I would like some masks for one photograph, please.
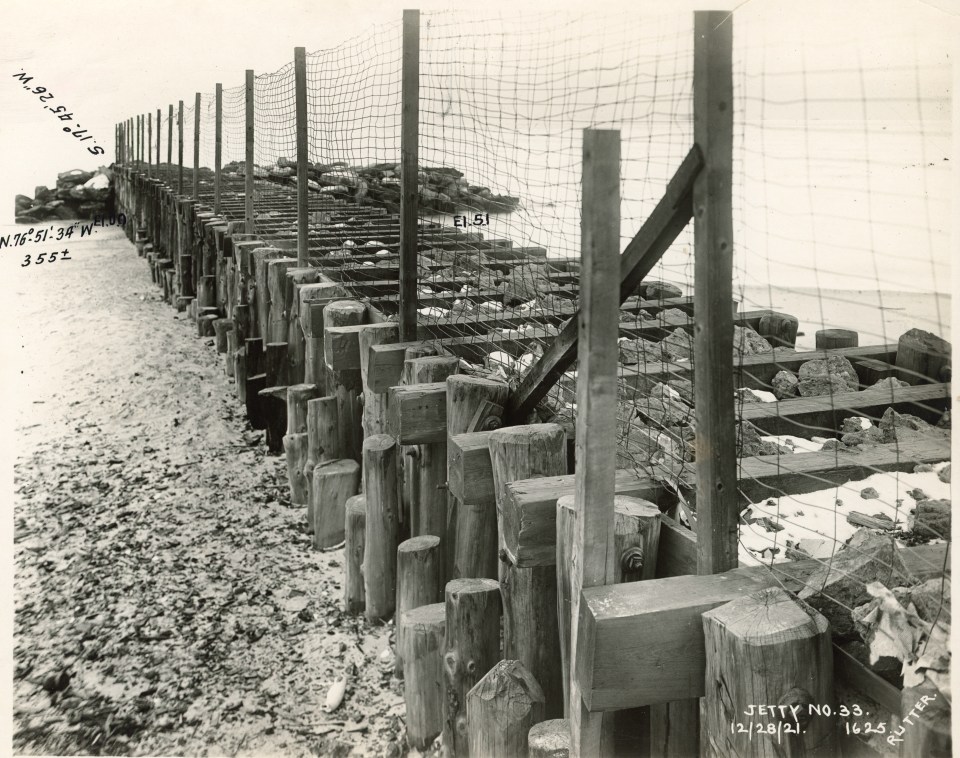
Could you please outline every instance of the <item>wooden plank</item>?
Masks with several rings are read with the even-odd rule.
[[[739,460],[738,510],[750,502],[758,502],[775,495],[803,494],[862,479],[880,471],[912,471],[917,463],[934,463],[951,459],[948,441],[918,439],[866,449],[858,453],[813,452],[781,456],[744,457]],[[504,507],[504,546],[510,558],[519,566],[543,565],[555,562],[556,526],[556,502],[561,496],[574,494],[574,476],[563,476],[514,481],[507,485]],[[663,509],[675,502],[669,490],[663,483],[664,479],[678,479],[685,489],[694,487],[695,475],[687,468],[681,471],[648,468],[644,470],[633,468],[616,470],[615,493],[656,501]],[[471,451],[470,467],[459,470],[460,460],[451,460],[450,479],[465,491],[480,491],[490,488],[489,460],[483,462],[481,453]],[[696,503],[692,491],[688,499]]]
[[[583,684],[584,701],[591,711],[613,710],[698,697],[704,694],[704,640],[700,617],[703,612],[749,592],[780,584],[793,593],[823,563],[815,559],[763,566],[734,569],[724,573],[704,576],[682,576],[584,589],[580,621],[585,626],[581,644],[584,655],[578,674]],[[941,570],[945,545],[904,548],[899,554],[912,566],[925,567],[916,575],[920,579],[932,578]]]
[[[732,17],[728,12],[700,11],[695,13],[694,90],[694,140],[703,150],[704,168],[695,179],[693,193],[695,252],[695,315],[694,344],[696,359],[694,369],[695,405],[697,412],[696,458],[698,505],[698,519],[701,534],[709,537],[698,541],[700,574],[722,572],[737,565],[737,509],[736,432],[732,375],[733,359],[733,322],[728,304],[732,296],[733,231],[732,226],[732,154],[733,130],[732,53]]]
[[[773,378],[781,369],[796,373],[802,364],[811,360],[825,360],[831,355],[838,355],[849,358],[857,369],[857,358],[872,358],[887,362],[895,359],[897,345],[893,343],[884,345],[799,352],[776,349],[770,353],[739,357],[733,368],[735,386],[770,391]],[[657,360],[645,364],[627,365],[620,368],[619,382],[642,391],[648,390],[654,384],[671,378],[689,379],[692,372],[691,363],[679,363]]]
[[[568,583],[557,581],[569,589],[571,617],[568,657],[569,691],[570,757],[601,755],[602,718],[589,712],[582,701],[581,661],[578,648],[581,589],[608,584],[615,580],[614,529],[614,493],[616,438],[608,432],[615,427],[617,398],[616,383],[618,303],[609,295],[620,283],[619,237],[620,221],[619,165],[620,161],[620,133],[616,130],[583,130],[583,159],[581,243],[581,299],[577,319],[583,355],[579,363],[577,390],[578,407],[577,424],[575,515],[569,566],[559,567]],[[518,415],[524,406],[518,403],[511,408]],[[527,404],[533,397],[532,393],[525,396]],[[558,596],[561,609],[565,599]]]
[[[898,412],[911,414],[935,424],[950,405],[951,396],[950,384],[927,384],[898,388],[880,388],[822,396],[790,399],[772,403],[757,403],[742,406],[740,417],[749,421],[762,431],[770,435],[789,434],[803,436],[836,434],[841,427],[843,419],[852,416],[862,416],[875,421],[880,419],[888,407],[892,407]]]
[[[307,265],[308,226],[309,218],[308,185],[309,154],[308,133],[306,60],[304,47],[295,47],[294,54],[295,92],[296,108],[295,113],[297,177],[297,257],[299,266]]]
[[[401,445],[416,444],[428,444],[446,441],[447,437],[447,388],[446,381],[412,385],[403,385],[390,388],[387,418],[388,433],[395,437]]]
[[[652,268],[686,225],[692,214],[690,195],[694,180],[700,171],[702,160],[699,149],[694,145],[668,185],[664,196],[620,257],[619,270],[619,302],[626,300],[636,289],[642,279]],[[524,378],[512,396],[506,412],[508,420],[522,422],[576,359],[578,346],[578,317],[574,317]]]
[[[496,502],[491,460],[488,446],[489,432],[475,432],[451,436],[447,443],[448,466],[448,490],[451,495],[462,501],[467,501],[479,505],[495,506]]]
[[[417,330],[416,293],[417,285],[418,145],[419,119],[419,61],[420,27],[419,10],[406,9],[403,13],[403,38],[401,84],[401,194],[400,203],[401,233],[400,294],[401,298],[400,317],[400,341],[414,340]]]

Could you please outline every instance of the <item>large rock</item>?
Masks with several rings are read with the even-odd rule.
[[[866,529],[860,529],[854,535],[847,546],[835,555],[831,564],[816,569],[805,581],[799,597],[824,615],[830,621],[835,639],[856,639],[856,632],[851,610],[873,600],[866,589],[866,584],[876,581],[892,586],[902,586],[914,584],[901,559],[892,537],[874,533]]]
[[[641,284],[638,289],[637,293],[642,299],[649,300],[660,300],[670,298],[678,298],[682,296],[682,290],[678,287],[670,283],[659,281],[648,281]]]
[[[932,624],[937,617],[942,621],[949,623],[951,618],[950,587],[950,581],[944,581],[940,578],[932,578],[910,589],[909,599],[914,605],[920,618],[927,622]]]
[[[949,436],[942,430],[937,430],[924,420],[912,415],[898,413],[892,408],[887,408],[879,423],[878,427],[882,434],[883,441],[889,443],[919,437],[928,438]]]
[[[662,311],[658,314],[658,318],[664,325],[674,325],[687,324],[690,320],[690,316],[685,312],[676,308],[670,308]]]
[[[770,353],[773,349],[769,342],[748,326],[742,327],[734,325],[733,345],[734,361],[736,362],[745,355],[753,355]]]
[[[950,539],[951,531],[951,501],[944,499],[926,499],[917,503],[914,515],[910,520],[912,530],[919,536],[930,539]]]
[[[693,338],[687,331],[682,328],[677,328],[664,339],[662,340],[660,344],[664,359],[669,360],[685,359],[692,360],[694,352],[694,343]]]
[[[642,338],[631,340],[628,339],[618,342],[619,358],[619,363],[626,365],[631,365],[643,363],[660,361],[662,357],[661,348],[659,344]]]
[[[832,355],[825,359],[818,359],[805,362],[799,367],[799,394],[805,397],[827,395],[845,392],[855,391],[859,390],[859,379],[853,366],[847,358],[837,355]]]
[[[780,446],[773,442],[762,440],[760,431],[749,421],[742,421],[738,424],[737,433],[737,449],[738,457],[758,456],[784,454],[788,454],[791,452],[788,448]]]
[[[80,170],[79,168],[73,170],[58,174],[57,181],[57,185],[58,189],[65,188],[69,188],[77,185],[81,185],[85,183],[94,176],[94,172]]]
[[[798,385],[799,381],[793,373],[786,370],[781,370],[773,377],[772,384],[773,391],[777,398],[781,400],[796,397],[799,393]]]

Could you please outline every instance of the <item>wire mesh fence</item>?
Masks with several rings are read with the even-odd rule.
[[[785,561],[815,561],[801,591],[826,596],[858,555],[875,561],[873,576],[894,588],[905,570],[890,553],[854,535],[863,528],[910,545],[951,539],[942,512],[949,511],[949,362],[916,357],[949,352],[948,310],[949,78],[945,47],[930,46],[920,27],[884,25],[883,33],[850,35],[805,23],[780,23],[789,37],[776,36],[766,17],[748,7],[734,14],[734,373],[740,501],[740,563],[772,567]],[[461,11],[425,12],[420,29],[418,211],[418,324],[421,336],[460,356],[463,370],[500,378],[515,388],[577,310],[583,128],[615,128],[621,132],[621,251],[632,241],[693,145],[693,15],[634,11],[550,12],[471,17],[467,36]],[[307,57],[311,210],[320,209],[310,247],[389,320],[400,311],[395,286],[399,240],[402,35],[399,20]],[[618,464],[664,482],[677,498],[679,518],[696,528],[693,307],[694,239],[689,224],[620,310]],[[296,179],[294,65],[254,80],[256,203]],[[227,175],[243,176],[245,88],[223,90],[223,161]],[[572,424],[576,413],[576,365],[566,372],[537,411],[537,419]],[[905,611],[919,613],[927,640],[936,638],[948,592],[937,579],[935,611],[903,599]],[[213,166],[213,94],[201,98],[201,165]],[[291,235],[292,223],[269,223],[280,211],[264,210],[257,229],[266,240]],[[850,570],[861,589],[832,599],[849,613],[866,604],[866,578]],[[192,167],[193,107],[184,108],[184,164]],[[914,648],[909,682],[919,671]],[[880,53],[897,48],[894,65]]]

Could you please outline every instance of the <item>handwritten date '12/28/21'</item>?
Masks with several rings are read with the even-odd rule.
[[[55,251],[51,253],[41,253],[37,255],[37,259],[34,261],[31,260],[31,255],[27,254],[24,261],[21,265],[22,268],[31,265],[32,262],[37,265],[45,263],[43,262],[53,263],[59,260],[74,260],[69,256],[69,252],[66,248],[62,251]]]
[[[11,77],[19,79],[24,88],[33,94],[38,95],[41,102],[45,103],[53,99],[54,95],[41,86],[31,88],[30,83],[34,77],[26,75],[22,70]],[[44,108],[57,115],[58,119],[62,121],[73,121],[73,114],[67,112],[67,107],[60,105],[55,108],[50,105],[44,105]],[[63,131],[78,139],[82,142],[88,140],[93,139],[92,135],[86,135],[87,130],[81,129],[79,124],[75,124],[78,131],[74,131],[68,126],[63,127]],[[106,152],[103,147],[97,145],[94,139],[94,146],[87,147],[88,152],[94,155],[102,155]]]

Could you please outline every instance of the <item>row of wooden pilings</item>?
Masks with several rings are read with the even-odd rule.
[[[377,623],[394,620],[397,674],[403,675],[408,744],[423,751],[441,734],[444,753],[451,756],[563,756],[568,751],[571,599],[565,568],[576,559],[573,496],[554,497],[556,524],[552,543],[541,545],[544,558],[522,566],[512,560],[503,535],[525,530],[508,504],[510,494],[529,480],[559,481],[573,469],[567,429],[552,423],[500,428],[500,415],[510,389],[502,382],[462,373],[460,361],[425,341],[405,348],[400,386],[385,387],[371,376],[374,347],[398,342],[397,324],[369,305],[351,298],[349,286],[326,275],[324,262],[300,269],[284,250],[246,232],[229,214],[243,202],[226,194],[221,217],[134,171],[118,171],[118,201],[137,224],[137,242],[168,302],[194,316],[200,336],[213,337],[254,428],[263,429],[271,451],[285,451],[292,503],[303,505],[316,550],[344,548],[343,609]],[[663,563],[689,564],[695,539],[648,500],[618,495],[615,505],[616,583],[664,577]],[[614,711],[603,722],[612,742],[604,755],[693,755],[699,751],[699,706],[694,699]],[[780,616],[800,631],[784,659],[800,661],[818,675],[811,688],[819,702],[833,699],[828,628],[790,610],[792,599],[780,594],[757,601],[766,607],[783,606]],[[472,443],[489,452],[494,498],[451,495],[448,474]],[[714,654],[707,654],[707,676],[736,679],[743,632],[731,633],[742,613],[726,618],[719,612],[703,622],[720,630]],[[348,219],[363,219],[363,233],[386,238],[394,222],[378,209],[317,201],[323,207],[318,231]],[[725,736],[724,703],[707,691],[704,729]],[[288,208],[293,202],[284,188],[267,186],[261,189],[263,207]],[[412,417],[417,424],[444,431],[408,445],[410,435],[399,428]],[[425,401],[418,420],[416,397],[435,397],[440,387],[446,396],[442,409]],[[697,666],[680,659],[662,662],[667,674]],[[822,745],[834,744],[821,721],[812,730]]]
[[[366,386],[366,358],[371,345],[398,341],[397,322],[370,322],[372,314],[338,282],[325,281],[319,268],[298,269],[278,250],[242,232],[242,223],[215,218],[193,201],[174,196],[161,182],[130,171],[119,180],[118,200],[139,223],[136,240],[168,302],[195,317],[199,336],[213,336],[253,427],[265,429],[268,447],[286,454],[292,503],[304,505],[316,550],[345,546],[343,608],[376,623],[396,619],[396,672],[404,677],[408,744],[425,750],[441,732],[447,755],[524,754],[529,740],[533,754],[556,755],[555,745],[565,742],[556,578],[554,566],[523,569],[498,559],[497,509],[458,500],[447,493],[447,443],[400,445],[389,431],[390,392],[372,393]],[[426,344],[406,350],[403,374],[404,385],[447,384],[446,426],[448,436],[495,429],[509,389],[505,383],[460,373],[459,360]],[[490,436],[497,490],[512,481],[537,476],[560,476],[569,473],[566,431],[555,423],[498,429]],[[634,541],[650,567],[655,564],[658,508],[624,498],[624,539]],[[335,371],[327,362],[352,337],[360,365]],[[280,308],[264,307],[264,290]],[[224,261],[224,242],[236,260]],[[363,212],[352,206],[340,214]]]

